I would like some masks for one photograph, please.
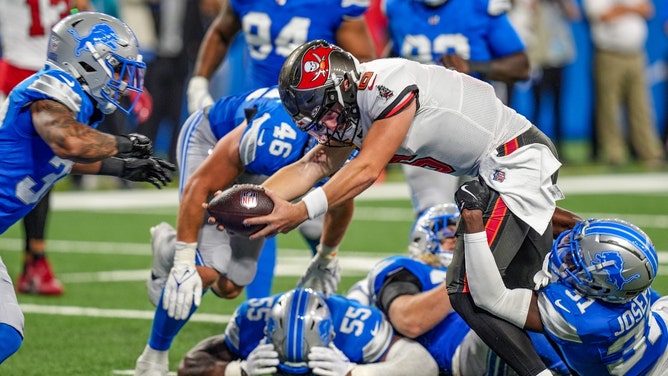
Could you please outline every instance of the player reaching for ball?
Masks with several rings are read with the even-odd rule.
[[[251,240],[246,236],[235,236],[226,231],[218,231],[215,226],[206,225],[204,203],[215,192],[235,184],[259,184],[280,168],[299,159],[309,147],[311,139],[306,133],[300,132],[282,105],[276,87],[270,87],[235,96],[221,98],[212,105],[194,113],[186,120],[180,132],[177,151],[180,176],[180,203],[176,230],[164,222],[152,228],[153,266],[148,284],[149,298],[156,307],[151,334],[146,347],[136,362],[135,375],[166,375],[168,371],[168,351],[175,337],[200,304],[202,292],[210,288],[217,296],[228,299],[236,298],[246,285],[253,280],[264,238]],[[330,231],[323,231],[319,255],[312,262],[322,268],[313,268],[335,279],[339,277],[337,259],[326,256],[337,248],[352,216],[352,200],[329,211],[323,221],[339,223]],[[301,285],[311,287],[308,281],[313,275],[305,274]]]

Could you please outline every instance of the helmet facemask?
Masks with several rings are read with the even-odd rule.
[[[300,129],[315,137],[319,143],[329,146],[351,146],[358,129],[360,116],[357,101],[357,84],[359,80],[358,62],[352,55],[329,43],[320,40],[307,43],[297,48],[286,60],[279,77],[279,92],[284,106]]]

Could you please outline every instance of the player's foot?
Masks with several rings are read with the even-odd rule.
[[[48,261],[46,258],[40,258],[26,265],[25,272],[20,275],[18,280],[17,287],[18,292],[30,294],[58,296],[64,294],[64,289],[60,281],[56,278]]]
[[[151,228],[150,231],[152,238],[151,242],[153,259],[153,263],[150,276],[147,282],[147,286],[149,299],[155,307],[159,302],[163,287],[168,277],[172,266],[175,249],[175,244],[176,230],[169,224],[165,222],[161,223]]]
[[[136,361],[134,376],[167,376],[169,372],[168,361],[168,351],[160,351],[152,349],[147,345],[143,352]]]

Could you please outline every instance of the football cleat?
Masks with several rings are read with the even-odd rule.
[[[154,306],[157,306],[161,296],[163,288],[166,282],[173,264],[175,245],[176,230],[169,224],[165,222],[162,222],[155,226],[151,227],[150,231],[152,239],[151,243],[152,249],[153,261],[150,278],[147,281],[147,287],[149,299]]]
[[[147,345],[145,349],[137,360],[134,372],[134,376],[166,376],[169,374],[168,357],[168,351],[160,351],[152,349]]]
[[[21,293],[41,295],[58,296],[64,294],[64,289],[60,281],[56,278],[48,261],[46,258],[40,258],[30,263],[26,266],[25,273],[22,273],[19,277],[17,285],[17,291]]]

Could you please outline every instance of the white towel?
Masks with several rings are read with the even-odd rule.
[[[479,173],[481,177],[490,187],[498,192],[510,210],[540,234],[544,233],[556,207],[556,201],[565,197],[557,185],[552,183],[551,177],[559,168],[561,164],[546,145],[540,144],[528,144],[505,156],[497,156],[495,151],[491,153],[489,158],[481,161]]]

